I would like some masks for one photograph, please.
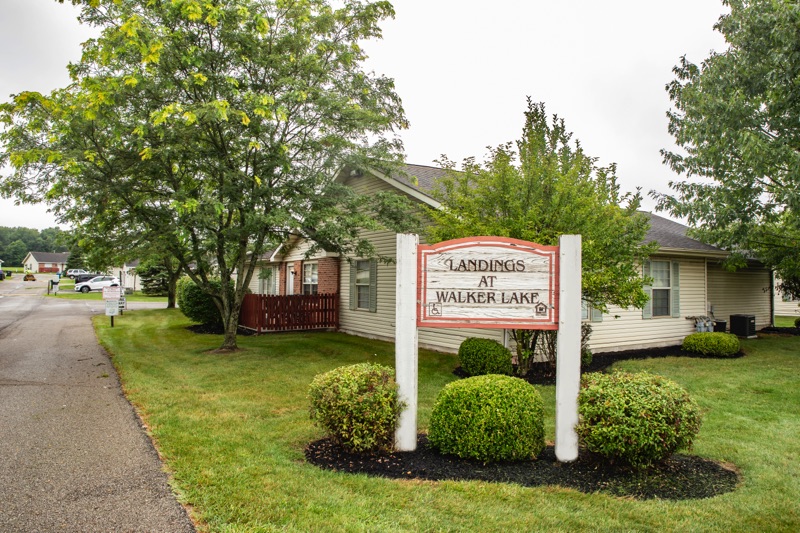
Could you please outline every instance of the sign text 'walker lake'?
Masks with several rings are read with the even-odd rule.
[[[558,247],[546,246],[519,240],[496,237],[473,237],[442,242],[436,245],[419,245],[418,325],[428,327],[465,327],[558,329]]]

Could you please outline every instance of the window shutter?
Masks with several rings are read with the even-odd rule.
[[[672,317],[681,317],[680,308],[680,290],[679,269],[680,263],[677,261],[671,261],[671,296],[672,300],[671,304],[672,308]]]
[[[352,259],[349,263],[350,268],[349,299],[349,306],[350,310],[356,310],[357,306],[357,298],[356,279],[357,261]]]
[[[603,314],[600,310],[593,307],[590,309],[591,313],[591,322],[602,322],[603,320]]]
[[[370,262],[370,276],[369,299],[370,300],[369,304],[370,306],[369,311],[373,313],[377,312],[377,268],[378,264],[377,260],[373,259]]]
[[[642,309],[642,319],[652,319],[652,285],[644,285],[643,289],[648,299],[644,305]],[[650,278],[650,261],[646,259],[643,263],[643,278]]]

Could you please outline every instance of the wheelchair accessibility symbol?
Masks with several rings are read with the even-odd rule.
[[[429,316],[442,316],[442,305],[439,303],[429,303]]]

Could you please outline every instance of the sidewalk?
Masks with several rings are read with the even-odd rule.
[[[47,286],[44,281],[0,284],[0,401],[0,531],[109,531],[188,532],[195,529],[170,489],[161,462],[132,407],[122,393],[117,375],[106,353],[98,344],[89,319],[93,311],[85,302],[41,297]]]

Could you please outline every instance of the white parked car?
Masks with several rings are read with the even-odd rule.
[[[120,282],[118,278],[111,276],[97,276],[85,282],[77,283],[75,286],[75,291],[78,292],[87,293],[93,290],[101,290],[105,287],[116,285],[120,285]]]

